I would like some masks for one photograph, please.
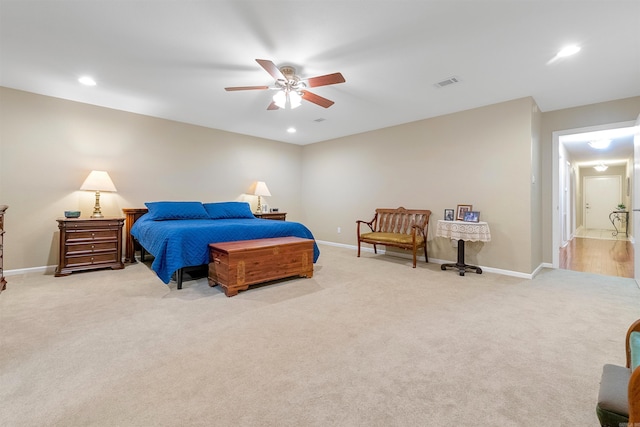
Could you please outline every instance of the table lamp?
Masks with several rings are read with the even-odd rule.
[[[258,196],[257,214],[258,213],[262,213],[261,198],[263,196],[271,196],[271,194],[265,182],[259,181],[258,181],[255,186],[254,195]]]
[[[103,218],[99,201],[100,197],[100,191],[106,191],[115,192],[117,191],[111,179],[106,171],[92,171],[85,180],[80,189],[90,191],[95,191],[96,197],[94,211],[90,218]]]

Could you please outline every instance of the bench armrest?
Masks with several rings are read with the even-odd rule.
[[[364,224],[368,226],[372,233],[374,230],[375,225],[374,225],[377,218],[377,213],[376,213],[371,221],[368,222],[363,220],[356,220],[357,228],[357,234],[359,239],[360,233],[360,228],[362,224]]]

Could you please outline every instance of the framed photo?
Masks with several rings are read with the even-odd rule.
[[[465,213],[472,210],[472,205],[457,205],[456,220],[464,221],[465,215]]]
[[[478,211],[466,211],[464,217],[464,221],[467,222],[479,222],[480,212]]]
[[[444,214],[444,220],[447,221],[453,221],[454,219],[454,210],[452,209],[445,209]]]

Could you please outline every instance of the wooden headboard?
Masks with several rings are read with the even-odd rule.
[[[142,215],[148,212],[148,208],[123,208],[122,210],[125,215],[125,262],[134,263],[136,262],[135,257],[135,243],[132,236],[130,232],[133,225]]]

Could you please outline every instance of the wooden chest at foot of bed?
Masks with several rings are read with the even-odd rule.
[[[246,290],[250,285],[293,276],[298,276],[311,278],[313,274],[313,240],[294,237],[273,238],[216,243],[209,244],[210,259],[208,273],[209,286],[221,285],[227,297],[235,296],[240,290]]]

